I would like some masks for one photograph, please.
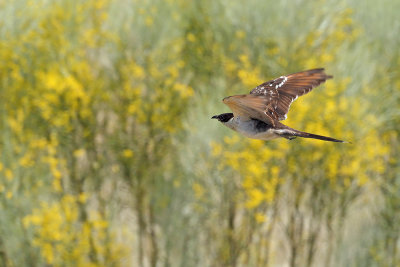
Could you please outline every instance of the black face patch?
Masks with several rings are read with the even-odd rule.
[[[212,119],[217,119],[221,122],[226,122],[230,120],[233,116],[233,113],[224,113],[222,114],[213,116]]]

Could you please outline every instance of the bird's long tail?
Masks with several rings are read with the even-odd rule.
[[[326,141],[336,142],[345,143],[349,143],[349,142],[333,138],[319,135],[314,134],[300,131],[294,129],[288,128],[290,129],[286,129],[282,130],[280,135],[285,138],[289,139],[293,139],[297,137],[308,138],[321,140]]]

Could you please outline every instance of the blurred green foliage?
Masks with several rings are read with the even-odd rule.
[[[398,1],[276,1],[192,1],[170,0],[120,1],[15,0],[0,2],[0,153],[0,266],[368,266],[399,266],[400,212],[400,140],[400,68]],[[229,111],[220,101],[225,96],[245,93],[264,81],[281,75],[322,66],[335,78],[293,103],[286,124],[297,129],[352,141],[352,144],[339,144],[310,140],[276,140],[268,142],[247,139],[211,120],[210,116]]]

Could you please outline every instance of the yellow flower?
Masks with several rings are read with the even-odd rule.
[[[242,185],[243,188],[246,189],[250,189],[254,187],[255,186],[254,179],[250,177],[246,177],[243,182]]]
[[[136,64],[133,64],[132,69],[132,73],[133,77],[137,78],[138,79],[143,79],[145,77],[145,73],[143,68],[140,66]]]
[[[34,161],[32,159],[30,154],[28,153],[27,153],[21,158],[20,158],[19,162],[22,167],[30,167],[34,165]]]
[[[224,67],[225,71],[229,74],[231,74],[235,72],[237,68],[237,63],[236,65],[235,61],[232,60],[228,58],[224,60]]]
[[[262,83],[263,81],[259,76],[259,71],[258,69],[250,70],[245,69],[241,69],[238,71],[238,75],[244,85],[250,88],[254,87]]]
[[[187,36],[187,40],[190,42],[195,42],[196,40],[196,36],[192,33],[188,33]]]
[[[262,213],[257,212],[255,215],[255,218],[256,222],[261,223],[265,222],[266,220],[266,216]]]
[[[8,181],[14,180],[13,179],[13,174],[12,170],[7,168],[6,170],[5,168],[5,176]]]
[[[52,245],[48,243],[46,243],[42,245],[43,249],[42,250],[43,255],[46,260],[48,264],[53,264],[54,260],[54,255]]]
[[[173,185],[175,188],[179,188],[181,185],[181,184],[180,180],[176,179],[173,180]]]
[[[279,176],[280,168],[277,166],[273,166],[271,169],[271,176],[273,177],[277,177]]]
[[[251,209],[256,207],[259,206],[264,198],[264,194],[259,189],[255,188],[248,190],[248,199],[245,205],[246,205],[247,208]]]
[[[94,220],[92,223],[94,228],[97,229],[103,229],[108,227],[108,222],[104,220]]]
[[[247,169],[247,173],[248,173],[256,177],[258,177],[262,176],[265,172],[263,166],[260,166],[258,162],[251,162],[250,160],[249,164],[246,164]]]
[[[327,53],[325,53],[321,55],[321,60],[322,62],[320,63],[325,64],[329,63],[334,59],[332,55]]]
[[[54,178],[59,179],[60,179],[62,175],[60,171],[61,170],[59,170],[55,168],[51,170],[52,174],[53,174]]]
[[[183,98],[187,98],[193,96],[194,92],[194,90],[189,86],[185,85],[181,83],[175,83],[173,87],[174,90],[180,93],[180,96]]]
[[[167,67],[167,71],[170,75],[172,79],[176,79],[178,77],[179,73],[178,67],[174,65],[171,65]]]
[[[83,156],[85,153],[85,149],[77,149],[76,151],[75,149],[73,153],[74,157],[78,158]]]
[[[243,30],[239,30],[235,32],[235,34],[236,38],[241,39],[245,38],[246,34]]]
[[[205,192],[205,190],[203,186],[197,183],[194,183],[192,187],[193,190],[195,194],[196,198],[200,199],[204,194]]]
[[[55,191],[57,192],[61,192],[62,190],[61,180],[58,179],[54,179],[52,182],[52,186]]]
[[[132,150],[128,149],[124,149],[126,150],[123,150],[122,155],[124,158],[132,158],[134,154]]]
[[[217,156],[221,154],[222,150],[222,145],[218,143],[214,142],[212,142],[211,145],[212,148],[212,152],[211,152],[213,156]]]
[[[139,108],[137,104],[136,103],[132,103],[128,106],[128,110],[127,108],[128,113],[132,115],[136,113],[137,112]]]
[[[84,193],[81,193],[80,195],[79,193],[78,200],[81,204],[82,203],[86,203],[87,199],[88,199],[88,195]]]
[[[154,21],[152,17],[150,16],[146,16],[145,21],[145,25],[149,27],[153,25]]]
[[[224,141],[227,145],[231,146],[239,142],[240,141],[240,137],[236,134],[237,135],[232,135],[231,137],[227,136],[224,137]]]
[[[239,57],[240,62],[246,67],[250,66],[250,62],[249,61],[248,55],[244,54],[241,54]]]
[[[280,50],[278,46],[275,46],[267,50],[267,53],[270,55],[275,55],[279,54]]]
[[[30,144],[31,147],[34,148],[42,149],[46,147],[47,143],[46,139],[42,138],[37,139],[33,140]]]

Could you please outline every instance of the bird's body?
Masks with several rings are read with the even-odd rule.
[[[315,69],[282,76],[278,78],[264,83],[256,87],[247,95],[237,95],[224,98],[223,102],[230,107],[233,113],[225,113],[211,117],[218,120],[229,128],[249,138],[264,140],[269,140],[282,137],[290,140],[298,137],[318,139],[326,141],[341,142],[345,141],[332,138],[304,132],[293,129],[281,123],[280,121],[286,119],[290,104],[300,96],[307,93],[320,84],[333,77],[325,74],[323,69]]]
[[[261,121],[253,119],[249,120],[244,120],[237,116],[238,117],[233,117],[225,123],[225,126],[235,131],[236,131],[249,138],[255,139],[266,140],[271,140],[280,137],[276,134],[274,129],[269,125]]]

